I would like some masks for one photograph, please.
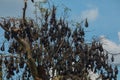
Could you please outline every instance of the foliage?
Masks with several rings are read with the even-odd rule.
[[[10,18],[5,18],[1,20],[4,21],[0,23],[0,25],[5,31],[4,36],[7,41],[11,43],[10,44],[8,51],[10,53],[13,55],[17,54],[19,56],[13,56],[5,57],[3,61],[7,69],[7,74],[5,77],[9,79],[14,75],[19,73],[21,68],[25,68],[24,73],[23,71],[22,78],[23,80],[28,79],[28,80],[32,77],[36,80],[46,80],[50,79],[50,77],[58,76],[62,78],[62,80],[67,80],[65,79],[70,78],[73,80],[87,80],[88,78],[88,70],[92,70],[95,73],[101,72],[99,74],[101,75],[103,80],[108,79],[112,79],[112,78],[116,80],[118,72],[118,70],[116,66],[114,70],[111,65],[108,64],[108,54],[104,53],[104,51],[101,43],[96,41],[93,41],[91,45],[87,44],[84,39],[85,38],[85,34],[84,30],[87,26],[88,28],[88,23],[87,19],[83,20],[83,23],[76,25],[74,30],[71,30],[71,28],[69,24],[64,18],[65,17],[57,18],[56,9],[55,5],[54,7],[53,5],[52,10],[46,9],[42,15],[42,20],[40,25],[37,25],[40,27],[36,27],[36,22],[33,20],[27,20],[25,17],[25,13],[26,7],[24,8],[23,13],[23,17],[22,19]],[[4,42],[1,47],[1,51],[5,51]],[[49,72],[52,67],[52,76],[50,76]],[[83,27],[82,24],[86,24]],[[25,7],[27,4],[26,3],[25,1]],[[107,73],[107,75],[105,74],[103,73]],[[113,57],[112,60],[113,62]],[[54,79],[57,80],[59,79]]]

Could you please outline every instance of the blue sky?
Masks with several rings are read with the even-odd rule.
[[[72,11],[71,10],[71,15],[73,18],[74,19],[79,18],[76,20],[80,20],[82,16],[84,17],[88,17],[89,21],[89,25],[90,25],[88,29],[87,30],[92,32],[88,32],[86,36],[90,36],[91,37],[93,35],[97,36],[104,35],[110,39],[111,40],[117,42],[115,43],[119,43],[118,37],[118,33],[120,30],[120,0],[68,0],[70,1],[66,0],[60,0],[62,3],[69,7]]]
[[[104,35],[111,40],[117,42],[115,43],[119,43],[120,42],[118,36],[118,32],[120,32],[120,4],[119,6],[120,0],[68,0],[50,0],[53,1],[56,5],[57,3],[58,7],[64,7],[60,4],[64,4],[66,6],[71,9],[70,15],[71,19],[78,21],[82,20],[82,18],[86,18],[86,16],[89,20],[89,25],[91,26],[86,30],[91,32],[87,32],[86,37],[87,35],[89,41],[93,35],[98,36]],[[0,16],[15,16],[20,17],[22,16],[21,12],[22,13],[23,4],[23,0],[0,0]],[[28,0],[29,2],[29,3],[27,11],[27,16],[34,16],[33,12],[34,10],[33,4]]]
[[[69,8],[71,9],[70,16],[70,18],[74,20],[74,21],[78,21],[78,22],[85,18],[88,18],[89,26],[89,28],[85,30],[89,31],[86,34],[86,38],[88,41],[92,39],[93,36],[98,36],[96,37],[104,36],[109,40],[108,43],[112,46],[111,48],[115,49],[113,45],[109,41],[113,42],[116,46],[116,47],[120,49],[120,0],[49,0],[52,1],[59,6],[57,7],[63,8],[63,4]],[[0,0],[0,16],[6,17],[4,16],[21,17],[22,15],[23,1],[24,0]],[[28,0],[29,2],[27,12],[27,16],[32,17],[34,17],[33,10],[34,12],[34,8],[32,2],[29,0]],[[57,10],[60,12],[62,11]],[[0,43],[2,42],[1,40]],[[106,49],[108,49],[107,47]]]

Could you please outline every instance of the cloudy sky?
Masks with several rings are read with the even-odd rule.
[[[120,0],[49,0],[52,1],[60,8],[61,8],[65,7],[62,5],[64,5],[72,10],[71,11],[69,14],[70,18],[74,20],[75,21],[81,21],[83,19],[88,18],[89,26],[89,28],[85,30],[87,31],[86,36],[86,40],[91,40],[93,36],[101,37],[101,40],[104,44],[105,42],[104,48],[108,50],[109,52],[120,53]],[[0,0],[0,17],[12,16],[13,17],[20,17],[22,16],[23,0]],[[28,0],[29,2],[27,12],[27,16],[30,17],[34,17],[34,13],[33,15],[34,10],[33,3],[29,0]],[[60,11],[58,10],[58,12],[62,12]],[[116,62],[118,61],[120,60],[116,60]],[[0,37],[2,35],[1,33]],[[2,42],[1,40],[0,43]],[[119,59],[118,57],[117,59]]]

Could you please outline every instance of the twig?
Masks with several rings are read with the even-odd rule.
[[[63,40],[57,50],[56,53],[56,55],[63,44],[64,42],[64,40]]]

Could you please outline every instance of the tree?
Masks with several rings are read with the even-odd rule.
[[[96,73],[100,72],[101,77],[103,80],[107,79],[111,79],[113,78],[116,80],[118,72],[118,70],[116,66],[114,70],[111,65],[108,64],[108,57],[107,53],[104,53],[104,50],[101,43],[97,41],[94,40],[91,45],[87,44],[84,39],[85,35],[85,31],[84,30],[85,28],[86,27],[88,27],[88,23],[87,19],[83,20],[81,23],[77,23],[75,29],[73,30],[69,27],[69,23],[67,21],[64,17],[57,18],[56,7],[54,6],[53,5],[51,10],[47,9],[45,9],[42,15],[41,24],[36,27],[36,22],[33,20],[27,19],[25,14],[27,6],[27,2],[25,0],[24,4],[23,13],[23,18],[19,19],[15,18],[2,18],[3,22],[0,22],[0,25],[5,32],[4,31],[4,36],[7,41],[11,43],[9,47],[8,52],[12,54],[12,56],[0,56],[5,60],[1,59],[1,63],[3,61],[7,69],[7,74],[5,77],[9,79],[10,78],[16,73],[17,75],[19,72],[20,68],[25,68],[25,69],[22,75],[23,80],[28,79],[29,80],[31,76],[32,76],[34,80],[48,80],[51,78],[50,77],[54,78],[54,76],[58,76],[57,79],[59,76],[59,79],[66,80],[66,78],[70,78],[74,80],[90,80],[88,77],[88,70],[91,70]],[[5,45],[4,47],[4,42],[1,47],[1,51],[4,51]],[[51,76],[50,76],[49,72],[51,68],[52,70]],[[85,24],[85,26],[82,26],[82,24]],[[17,56],[13,55],[17,54]],[[103,68],[105,69],[103,72]],[[107,75],[105,74],[103,73],[107,73]]]

